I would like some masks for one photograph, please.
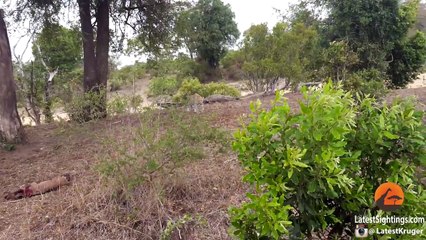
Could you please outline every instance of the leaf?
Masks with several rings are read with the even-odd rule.
[[[337,198],[338,196],[338,194],[333,190],[328,190],[327,192],[331,199],[332,198]]]
[[[347,142],[345,141],[341,141],[334,143],[334,147],[339,148],[343,147],[347,145]]]
[[[383,115],[380,115],[379,120],[379,124],[380,128],[383,128],[381,129],[385,128],[385,121]]]
[[[360,150],[355,152],[354,152],[352,156],[355,160],[356,159],[360,157],[362,153],[362,151]]]
[[[310,112],[308,111],[309,109],[304,103],[300,103],[300,106],[302,113],[307,114]]]
[[[293,168],[290,168],[288,171],[288,177],[290,180],[293,174]]]
[[[331,132],[335,140],[336,139],[340,139],[341,137],[341,133],[340,135],[339,131],[334,128],[332,128],[330,132]]]
[[[321,141],[322,137],[322,134],[318,131],[314,131],[313,134],[315,140],[317,141]]]
[[[397,135],[395,135],[387,131],[385,131],[384,130],[383,135],[389,139],[395,140],[393,139],[397,139],[400,137]]]
[[[317,186],[315,182],[313,181],[311,181],[308,185],[308,193],[312,193],[316,191],[317,190]]]
[[[308,165],[302,162],[298,161],[296,161],[292,162],[293,165],[304,168],[310,167]]]
[[[321,154],[322,160],[326,161],[330,160],[331,156],[331,153],[328,151],[323,151]]]
[[[357,193],[360,193],[362,191],[364,184],[361,184],[357,191]]]

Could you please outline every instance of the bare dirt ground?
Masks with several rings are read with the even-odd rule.
[[[103,183],[92,167],[101,158],[104,147],[103,138],[114,137],[117,141],[126,139],[127,134],[139,125],[137,114],[111,118],[79,126],[68,123],[46,125],[35,127],[27,127],[28,143],[18,146],[14,152],[0,151],[0,193],[11,191],[23,184],[35,181],[42,181],[66,173],[71,173],[73,178],[72,185],[64,187],[59,190],[31,198],[14,201],[6,201],[0,197],[0,239],[155,239],[151,233],[138,230],[149,223],[134,220],[134,225],[123,224],[131,221],[110,217],[114,214],[107,207],[109,192],[103,193]],[[162,204],[146,206],[150,203],[149,198],[154,198],[159,196],[150,192],[143,192],[141,198],[147,200],[139,206],[141,214],[155,214],[150,218],[154,221],[159,221],[163,228],[166,223],[163,218],[167,216],[179,217],[186,213],[202,215],[207,222],[180,228],[180,232],[175,232],[172,239],[189,239],[230,239],[227,233],[229,222],[227,215],[228,206],[240,204],[248,187],[241,183],[242,171],[234,154],[229,153],[220,155],[210,155],[204,159],[183,168],[177,177],[166,179],[165,197],[155,203]],[[224,127],[231,132],[240,126],[240,118],[250,113],[249,103],[257,97],[248,97],[238,101],[206,105],[204,114],[210,114],[212,126]],[[419,108],[426,111],[426,87],[421,88],[398,90],[389,94],[388,100],[397,97],[406,97],[415,95],[419,100]],[[287,97],[291,106],[296,109],[298,100],[302,97],[297,93],[288,93]],[[265,96],[259,98],[267,107],[274,96]],[[158,208],[162,210],[151,210]]]

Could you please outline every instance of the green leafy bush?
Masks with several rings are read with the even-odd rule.
[[[178,91],[174,97],[175,102],[184,102],[187,98],[187,97],[196,93],[203,97],[207,97],[216,94],[227,95],[237,97],[241,95],[239,90],[234,87],[228,85],[224,83],[217,83],[201,84],[199,80],[195,78],[188,78],[183,80],[182,84]]]
[[[106,91],[104,90],[99,93],[95,92],[82,93],[74,95],[71,101],[65,105],[65,112],[67,113],[71,120],[81,123],[86,122],[89,120],[102,118],[105,117],[105,113],[103,113],[102,109],[105,109],[105,101]]]
[[[361,70],[357,72],[350,74],[347,80],[343,82],[343,86],[345,90],[363,94],[364,95],[369,95],[379,99],[384,97],[388,92],[385,81],[383,80],[386,76],[375,69],[370,69],[366,70]]]
[[[130,105],[129,100],[127,97],[119,96],[115,96],[112,100],[108,102],[107,107],[107,111],[109,115],[116,115],[126,113]]]
[[[215,94],[227,95],[235,97],[240,97],[241,95],[240,91],[236,88],[232,86],[230,86],[224,83],[217,83],[213,82],[205,85],[204,84],[206,93],[205,95],[208,96]]]
[[[244,73],[242,69],[242,65],[244,64],[244,57],[242,53],[242,51],[229,51],[221,61],[221,65],[223,74],[226,79],[235,80],[240,80],[244,78]]]
[[[180,86],[180,81],[177,80],[176,77],[170,76],[165,76],[163,77],[156,77],[151,80],[149,86],[149,96],[169,95],[173,95],[176,93]]]
[[[121,90],[121,89],[125,84],[126,86],[126,82],[123,79],[119,78],[114,78],[109,81],[109,86],[110,84],[109,90],[112,92],[116,91]]]
[[[133,95],[131,96],[116,96],[111,99],[107,104],[107,111],[109,115],[117,115],[127,113],[131,113],[138,112],[142,111],[141,106],[143,102],[142,96],[138,95]]]
[[[141,95],[133,95],[132,97],[131,95],[129,102],[131,103],[129,103],[131,108],[132,108],[134,112],[139,112],[137,111],[141,110],[141,107],[143,103],[143,99]]]
[[[304,101],[300,103],[300,113],[292,114],[285,98],[279,92],[270,110],[260,109],[260,101],[251,104],[252,113],[250,122],[235,134],[233,145],[244,168],[248,171],[243,180],[255,186],[254,192],[246,194],[249,200],[240,207],[231,209],[232,232],[241,239],[282,239],[283,235],[295,239],[311,238],[315,235],[323,236],[327,233],[341,240],[345,227],[351,231],[355,229],[353,222],[355,216],[395,215],[400,216],[425,216],[426,210],[423,205],[426,198],[426,193],[415,174],[416,167],[425,165],[426,154],[425,143],[426,130],[422,122],[423,113],[415,110],[415,105],[408,101],[397,101],[389,106],[380,106],[374,99],[366,97],[357,101],[339,85],[335,88],[329,82],[319,91],[302,89]],[[378,186],[388,180],[398,184],[404,189],[405,197],[404,205],[394,214],[372,208],[374,192]],[[382,228],[396,225],[368,225]],[[414,225],[407,224],[403,227],[414,228]],[[425,235],[413,236],[423,240]],[[400,239],[414,237],[400,235]]]

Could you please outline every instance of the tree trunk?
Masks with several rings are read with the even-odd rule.
[[[23,141],[24,139],[22,124],[17,109],[17,101],[15,85],[13,78],[13,72],[11,54],[10,46],[7,31],[6,25],[4,21],[3,10],[0,8],[0,141],[4,141],[8,143],[15,143]]]
[[[95,46],[93,27],[91,21],[90,0],[78,0],[81,26],[83,37],[84,69],[84,92],[92,95],[92,104],[85,106],[83,106],[85,115],[83,121],[88,121],[93,119],[106,117],[106,90],[108,74],[109,38],[109,0],[98,0],[96,8],[96,19],[97,25],[96,44]]]
[[[51,94],[53,82],[54,77],[55,77],[58,72],[58,68],[54,71],[52,72],[45,62],[42,56],[42,54],[39,45],[36,45],[38,51],[40,55],[40,59],[42,64],[45,68],[45,69],[48,74],[48,76],[46,76],[44,90],[44,99],[43,114],[45,117],[45,123],[50,123],[54,121],[53,116],[51,108],[52,106]],[[33,71],[32,69],[31,76],[32,80],[30,81],[33,81]]]
[[[99,0],[98,5],[96,19],[97,25],[96,52],[97,76],[98,84],[101,96],[101,103],[99,111],[103,114],[102,118],[106,116],[106,89],[108,76],[109,62],[108,64],[109,56],[109,43],[110,39],[109,24],[109,0]]]
[[[81,27],[83,38],[83,43],[84,65],[84,78],[83,80],[84,92],[89,92],[97,89],[97,81],[96,77],[97,71],[95,49],[93,27],[91,21],[90,4],[91,0],[78,0]]]
[[[43,113],[45,117],[45,121],[46,123],[50,123],[53,122],[53,114],[51,109],[52,107],[52,102],[51,95],[53,82],[53,78],[55,77],[58,72],[58,70],[57,68],[54,72],[50,72],[46,64],[46,71],[47,69],[49,75],[46,79],[45,81],[44,104],[44,108]]]
[[[30,84],[30,88],[28,91],[27,96],[27,100],[28,102],[26,107],[25,108],[26,112],[27,112],[29,117],[33,120],[36,125],[40,125],[41,123],[41,117],[38,105],[35,102],[35,100],[37,93],[34,82],[34,63],[32,60],[31,62]],[[22,86],[22,90],[26,87]],[[21,67],[22,69],[22,64]]]

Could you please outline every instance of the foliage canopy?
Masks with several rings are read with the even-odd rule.
[[[380,106],[374,99],[367,97],[362,99],[358,98],[359,104],[346,92],[339,87],[335,88],[330,83],[318,91],[303,89],[303,101],[299,104],[301,113],[291,114],[290,107],[283,96],[278,93],[271,109],[265,110],[260,108],[260,101],[251,103],[252,114],[251,121],[235,134],[233,145],[243,166],[248,171],[243,180],[255,186],[253,192],[247,194],[249,201],[231,211],[234,233],[242,239],[260,239],[266,238],[279,239],[285,235],[299,239],[303,237],[322,236],[331,229],[330,233],[339,239],[343,237],[345,228],[354,229],[353,220],[354,216],[365,215],[369,216],[394,214],[398,216],[424,216],[426,210],[422,205],[426,197],[426,192],[415,174],[416,166],[425,166],[426,152],[425,143],[426,129],[423,123],[423,112],[417,111],[412,101],[396,101],[389,105]],[[374,191],[380,184],[388,181],[394,182],[403,187],[407,202],[395,213],[386,213],[372,207]],[[373,225],[379,228],[392,226],[388,225]]]

